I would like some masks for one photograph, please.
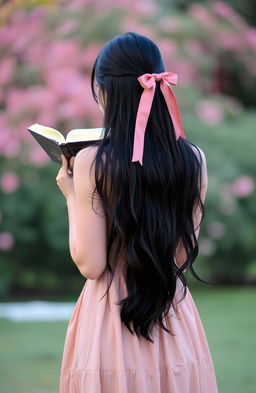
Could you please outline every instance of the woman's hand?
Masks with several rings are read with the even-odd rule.
[[[74,191],[73,173],[68,172],[68,162],[66,158],[63,154],[61,154],[62,164],[61,168],[60,169],[56,178],[57,185],[58,185],[61,191],[67,200],[74,192]],[[73,170],[73,166],[75,158],[76,157],[72,156],[69,161],[70,168]]]

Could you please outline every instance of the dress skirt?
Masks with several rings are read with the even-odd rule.
[[[116,266],[113,280],[107,294],[100,300],[106,291],[109,282],[110,274],[106,269],[98,279],[94,280],[87,279],[75,306],[67,329],[60,374],[60,386],[59,393],[218,393],[213,363],[204,330],[196,307],[188,287],[186,297],[178,303],[176,312],[172,307],[162,322],[175,334],[171,335],[156,324],[153,331],[153,344],[143,337],[139,338],[131,333],[121,321],[120,316],[120,306],[116,304],[119,300],[127,296],[127,291],[122,266]],[[183,292],[181,282],[177,281],[176,296],[177,301]]]

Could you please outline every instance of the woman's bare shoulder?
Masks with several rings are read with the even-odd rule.
[[[204,151],[199,146],[195,145],[190,144],[192,145],[190,145],[192,149],[196,154],[200,161],[200,157],[201,155],[202,163],[205,164],[206,164],[206,157]]]
[[[95,166],[95,160],[97,152],[99,147],[94,145],[90,145],[92,146],[88,146],[80,150],[79,151],[76,155],[75,158],[74,165],[83,167],[88,167],[90,168]]]
[[[98,148],[98,146],[87,146],[80,150],[79,151],[76,155],[75,160],[84,161],[88,163],[88,162],[93,160],[97,152]]]
[[[94,164],[95,166],[94,161],[97,151],[98,147],[96,146],[89,146],[82,149],[76,154],[74,162],[74,166],[73,170],[78,178],[79,177],[85,178],[86,176],[90,177],[92,183],[94,183],[94,169],[95,171]]]
[[[200,162],[202,161],[202,185],[204,186],[208,183],[207,166],[207,162],[205,154],[203,150],[196,145],[191,145],[191,147],[197,156]]]

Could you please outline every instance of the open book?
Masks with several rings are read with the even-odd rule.
[[[53,161],[57,163],[62,163],[61,158],[62,153],[67,159],[69,163],[70,156],[74,156],[83,148],[92,145],[98,144],[103,137],[103,128],[79,129],[74,129],[68,132],[66,139],[58,130],[45,126],[36,123],[26,128],[42,147],[51,159]]]

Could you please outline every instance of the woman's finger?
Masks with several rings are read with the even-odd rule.
[[[72,156],[70,159],[69,163],[69,167],[72,169],[74,165],[75,156]]]
[[[61,153],[62,167],[65,169],[69,168],[68,167],[68,165],[66,157],[62,154]]]

